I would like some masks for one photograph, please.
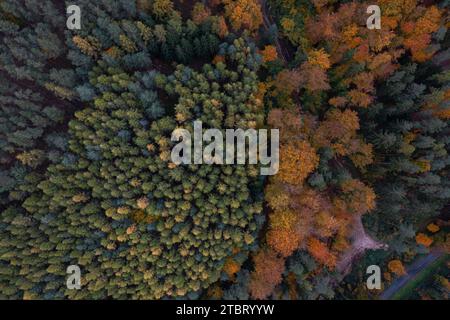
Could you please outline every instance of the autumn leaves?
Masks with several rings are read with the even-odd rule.
[[[336,6],[326,1],[313,1],[313,7],[308,5],[296,5],[291,1],[273,1],[283,34],[297,48],[296,61],[291,63],[291,67],[269,76],[264,84],[266,103],[272,107],[268,117],[268,125],[280,129],[280,170],[278,175],[271,177],[265,191],[265,198],[270,209],[268,226],[263,246],[254,258],[255,268],[251,278],[250,291],[254,298],[267,298],[284,279],[275,274],[285,269],[279,266],[298,250],[308,252],[323,269],[334,270],[340,256],[351,246],[351,234],[354,221],[375,208],[377,196],[364,176],[370,166],[376,159],[373,146],[366,142],[360,131],[360,111],[373,107],[376,100],[376,86],[400,67],[400,57],[411,55],[413,61],[422,62],[432,57],[435,48],[431,46],[431,35],[439,29],[442,14],[436,6],[424,7],[419,5],[417,1],[378,1],[383,15],[382,30],[368,30],[365,25],[367,3],[349,2]],[[270,62],[275,55],[271,47],[261,51],[264,62]],[[418,243],[428,244],[427,239],[419,234]],[[442,101],[442,93],[435,101]]]

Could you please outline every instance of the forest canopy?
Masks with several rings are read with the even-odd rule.
[[[430,253],[445,257],[448,247],[448,216],[450,193],[450,94],[448,1],[352,0],[222,0],[200,1],[177,0],[57,1],[0,0],[0,299],[378,299],[381,292],[365,288],[365,268],[373,264],[382,267],[384,289],[406,272],[410,263]],[[174,164],[171,158],[173,131],[182,127],[192,133],[194,121],[201,121],[204,129],[279,130],[279,172],[269,177],[260,175],[260,164]],[[420,284],[420,298],[443,297],[448,287],[442,267],[439,275]],[[81,289],[73,290],[66,285],[68,266],[79,266],[82,276]],[[80,28],[68,29],[66,8],[71,4],[81,8]],[[367,27],[368,5],[377,5],[381,12],[379,29]]]

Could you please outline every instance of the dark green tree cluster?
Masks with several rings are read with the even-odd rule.
[[[64,44],[64,35],[60,26],[65,23],[64,16],[60,15],[56,5],[51,1],[6,1],[0,2],[0,152],[0,207],[11,201],[21,200],[32,190],[41,169],[50,161],[57,161],[65,147],[63,122],[66,116],[71,113],[76,105],[74,101],[75,95],[71,89],[75,84],[77,79],[74,71],[68,67],[69,63],[66,58],[68,50]],[[27,180],[32,181],[31,185],[25,186]]]
[[[450,138],[450,121],[445,115],[446,101],[442,99],[446,90],[448,90],[449,72],[439,73],[439,69],[431,64],[421,65],[409,64],[404,66],[377,89],[378,103],[361,113],[362,131],[367,139],[373,146],[377,157],[366,173],[367,179],[371,181],[379,197],[376,210],[365,218],[371,232],[376,233],[377,237],[388,243],[397,253],[403,253],[417,246],[414,239],[417,230],[429,219],[438,215],[450,199],[449,169],[450,165]]]
[[[0,1],[0,231],[1,235],[0,248],[0,298],[24,298],[22,288],[33,289],[32,281],[26,280],[36,276],[45,269],[35,269],[34,264],[40,261],[36,245],[47,241],[39,229],[40,221],[35,219],[21,207],[21,203],[31,194],[37,190],[37,186],[44,176],[45,169],[48,164],[60,162],[68,146],[65,131],[66,120],[77,106],[76,96],[72,90],[77,82],[76,74],[67,58],[68,49],[64,44],[64,29],[60,26],[65,24],[65,15],[61,13],[61,8],[55,1],[7,1]],[[30,243],[35,238],[35,244]]]
[[[83,0],[78,3],[83,13],[83,28],[70,33],[66,40],[67,44],[71,49],[69,55],[79,74],[87,75],[94,65],[95,61],[103,57],[111,62],[118,63],[126,70],[148,69],[152,59],[158,59],[159,67],[165,71],[171,71],[171,62],[189,64],[195,59],[203,58],[205,62],[215,55],[221,42],[212,22],[208,21],[196,25],[190,20],[183,20],[179,12],[174,10],[167,16],[159,17],[145,10],[138,10],[134,1],[117,1],[113,4],[109,1],[99,1],[94,3],[87,0]]]

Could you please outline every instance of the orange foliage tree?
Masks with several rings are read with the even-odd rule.
[[[254,265],[254,271],[251,276],[249,286],[250,295],[255,299],[264,299],[268,297],[274,289],[282,280],[282,274],[285,268],[284,263],[284,259],[280,258],[272,249],[262,249],[253,257]]]
[[[308,252],[317,260],[332,270],[335,266],[337,261],[336,256],[333,255],[328,248],[326,244],[317,239],[313,237],[309,239],[308,244]]]
[[[260,52],[263,58],[263,62],[268,62],[275,61],[278,57],[276,47],[271,45],[268,45],[262,50]]]
[[[243,28],[253,31],[257,30],[262,23],[263,19],[262,15],[261,8],[258,1],[254,0],[223,0],[225,7],[225,15],[230,21],[230,23],[234,30],[239,30]]]
[[[351,2],[343,4],[336,9],[333,3],[319,0],[319,14],[307,17],[305,35],[308,40],[308,47],[304,48],[308,56],[308,62],[321,65],[325,67],[331,64],[336,75],[343,77],[356,62],[364,67],[355,75],[345,81],[347,88],[347,101],[353,106],[366,108],[373,102],[373,82],[378,79],[384,79],[397,69],[399,57],[409,53],[416,62],[422,62],[431,58],[436,50],[431,45],[431,35],[438,30],[441,24],[442,12],[435,6],[425,7],[418,0],[401,1],[381,0],[377,2],[383,14],[381,30],[369,30],[365,25],[367,15],[365,11],[370,3]],[[349,60],[347,54],[350,50],[355,51]]]
[[[419,244],[424,245],[422,246],[429,247],[433,242],[433,240],[429,237],[423,233],[418,233],[415,238],[416,239],[416,243]]]
[[[388,268],[390,271],[398,276],[401,276],[406,274],[406,271],[401,261],[399,260],[391,260],[388,264]]]
[[[274,84],[276,89],[280,92],[284,92],[288,94],[290,94],[295,91],[299,90],[303,80],[302,81],[303,77],[302,75],[298,69],[295,69],[291,70],[284,70],[282,71],[278,74]]]
[[[290,210],[284,211],[276,211],[270,215],[270,228],[267,234],[267,244],[283,257],[288,257],[298,248],[302,235],[298,230],[299,216],[294,212]]]

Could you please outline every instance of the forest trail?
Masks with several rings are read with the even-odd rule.
[[[364,227],[362,223],[361,217],[356,217],[353,226],[353,231],[351,237],[353,241],[351,246],[341,257],[337,264],[336,268],[338,272],[345,274],[351,270],[351,266],[354,260],[364,253],[365,250],[387,249],[387,245],[379,242],[370,237],[365,231]]]
[[[439,65],[445,70],[450,70],[450,48],[437,54],[434,59],[434,62]]]
[[[268,12],[267,1],[265,0],[259,0],[263,17],[264,26],[266,30],[269,30],[270,26],[275,24],[272,18]],[[286,65],[291,59],[291,57],[289,52],[282,44],[278,36],[277,36],[275,40],[275,42],[277,50],[279,56],[284,62]]]

